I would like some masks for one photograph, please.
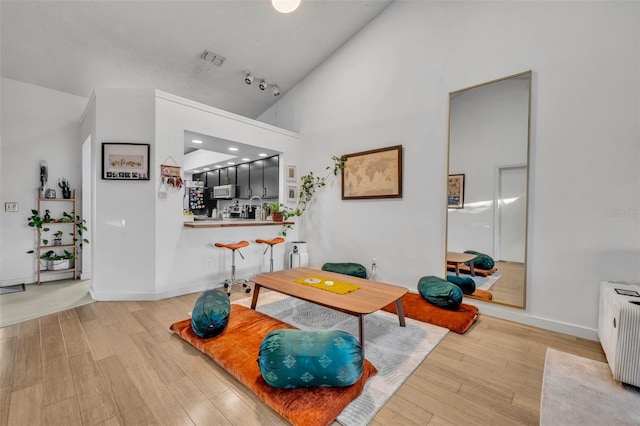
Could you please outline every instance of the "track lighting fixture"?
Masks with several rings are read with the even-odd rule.
[[[249,85],[252,84],[254,78],[250,71],[244,71],[243,72],[245,75],[245,80],[244,78],[245,83]]]
[[[254,79],[259,80],[258,88],[262,91],[266,90],[270,85],[272,88],[272,92],[273,96],[279,96],[280,92],[278,84],[273,82],[270,82],[263,78],[254,76],[251,71],[245,70],[243,72],[244,76],[244,80],[246,84],[251,85]]]

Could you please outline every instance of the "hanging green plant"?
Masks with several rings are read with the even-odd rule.
[[[345,166],[347,158],[343,156],[339,157],[332,155],[333,165],[325,168],[329,171],[326,176],[322,177],[315,175],[311,172],[305,175],[301,176],[301,182],[299,195],[296,207],[290,207],[280,204],[280,210],[282,212],[284,221],[292,217],[297,217],[301,216],[313,200],[318,190],[326,186],[327,180],[332,176],[336,176]],[[287,231],[292,228],[292,225],[284,225],[281,234],[285,237]]]

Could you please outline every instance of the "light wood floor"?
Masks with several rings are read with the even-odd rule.
[[[525,280],[525,269],[523,263],[503,261],[497,261],[495,265],[498,269],[498,273],[503,275],[489,290],[493,296],[493,300],[504,304],[521,307],[525,306],[525,290],[524,286]]]
[[[285,421],[224,371],[199,352],[173,335],[168,328],[171,323],[186,318],[198,295],[194,294],[153,302],[99,302],[0,329],[0,425],[208,425],[286,425]],[[604,356],[599,343],[482,316],[465,336],[450,332],[378,414],[371,425],[537,425],[545,354],[548,346],[571,353],[602,361]],[[246,296],[233,293],[233,299]]]

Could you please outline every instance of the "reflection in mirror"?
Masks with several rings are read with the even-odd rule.
[[[526,284],[527,205],[531,78],[531,71],[514,75],[450,93],[449,138],[449,173],[447,235],[447,274],[473,279],[477,292],[470,296],[502,304],[524,308]],[[462,260],[471,257],[459,255],[467,251],[477,252],[472,265]]]

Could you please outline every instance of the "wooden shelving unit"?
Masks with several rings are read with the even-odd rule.
[[[73,278],[78,279],[77,257],[78,253],[78,241],[60,245],[50,245],[42,246],[43,232],[37,228],[37,236],[38,246],[36,249],[37,284],[41,285],[41,277],[44,275],[49,275],[67,273],[73,273]],[[73,220],[68,222],[53,220],[45,223],[48,226],[72,227],[71,232],[76,239],[77,237],[77,227],[75,219],[76,213],[76,191],[72,190],[72,198],[68,199],[62,198],[43,198],[40,196],[42,192],[39,188],[37,191],[37,208],[38,214],[42,216],[42,206],[51,203],[72,203],[72,214]],[[65,269],[49,270],[41,270],[41,262],[40,255],[50,250],[56,251],[59,250],[66,250],[74,255],[73,267]]]

